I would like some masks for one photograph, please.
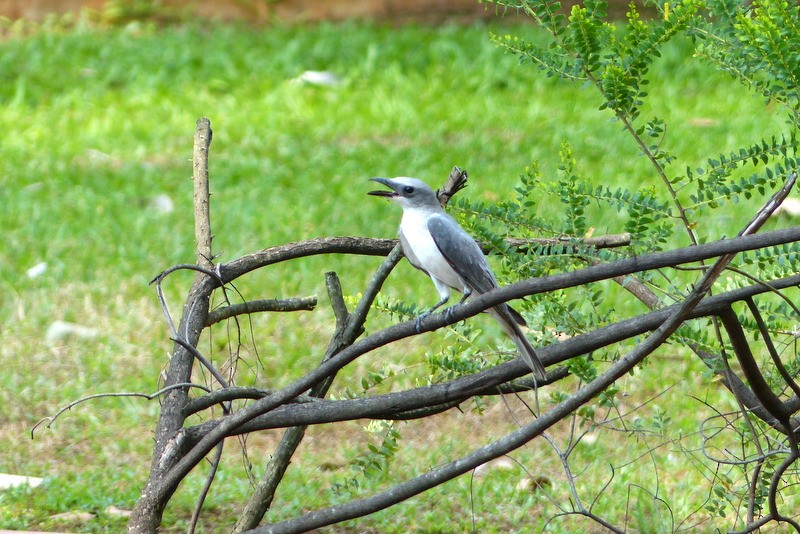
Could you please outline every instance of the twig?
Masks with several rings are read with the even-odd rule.
[[[458,166],[454,166],[449,175],[443,187],[436,191],[437,197],[442,207],[446,207],[452,197],[461,190],[467,187],[468,174],[466,170],[462,170]]]
[[[189,534],[194,534],[199,520],[200,513],[216,474],[221,458],[225,442],[223,440],[217,445],[215,455],[211,463],[211,468],[200,494],[191,518],[189,530],[188,529]]]
[[[783,364],[777,351],[774,345],[770,334],[760,312],[753,299],[750,298],[745,300],[749,309],[755,320],[765,344],[776,368],[783,379],[797,397],[800,397],[800,388]]]
[[[156,398],[173,389],[178,388],[193,387],[201,389],[207,392],[212,391],[204,385],[189,383],[180,383],[165,387],[155,392],[150,394],[138,392],[113,392],[94,394],[73,401],[60,409],[55,415],[41,419],[31,428],[31,437],[33,440],[35,430],[44,423],[47,422],[46,428],[51,428],[52,424],[65,412],[70,410],[75,406],[84,402],[100,398],[113,397],[140,397],[149,400]]]
[[[264,299],[244,302],[230,305],[214,310],[210,312],[206,322],[206,326],[210,326],[229,318],[239,315],[263,312],[276,312],[309,311],[315,309],[317,302],[316,296],[309,296],[311,297],[279,299]]]
[[[177,329],[172,318],[166,299],[166,297],[164,296],[160,278],[156,283],[156,294],[161,308],[171,334],[173,337],[177,337],[178,335]]]
[[[310,256],[324,254],[348,254],[378,256],[386,256],[397,244],[397,239],[378,239],[342,236],[340,237],[324,237],[301,241],[268,248],[246,255],[226,263],[218,265],[221,276],[221,283],[226,283],[256,269],[277,263]]]
[[[392,250],[373,275],[361,299],[358,303],[349,321],[348,335],[354,335],[356,330],[361,330],[371,307],[381,288],[386,279],[403,256],[402,249],[398,243]]]
[[[796,437],[791,427],[790,419],[791,413],[768,385],[756,363],[741,325],[732,309],[728,308],[719,316],[728,333],[743,372],[751,385],[752,390],[758,397],[762,404],[784,427],[784,432],[788,437],[791,447],[791,453],[778,467],[772,475],[767,499],[771,515],[775,520],[790,523],[796,531],[800,532],[800,524],[779,512],[777,504],[777,490],[779,482],[785,472],[799,457]]]
[[[212,132],[209,118],[202,117],[197,120],[194,138],[193,159],[194,208],[195,236],[197,247],[197,264],[207,269],[213,269],[211,244],[212,240],[210,218],[210,196],[208,162],[208,153],[212,138]]]
[[[223,284],[223,281],[218,272],[212,268],[207,268],[199,265],[191,264],[178,264],[164,270],[151,280],[149,284],[157,283],[161,281],[170,274],[179,270],[193,270],[205,274],[210,277],[216,279],[219,284]]]
[[[564,453],[552,437],[546,432],[542,432],[541,437],[549,443],[552,449],[556,452],[567,480],[572,500],[573,507],[577,507],[578,511],[582,512],[587,511],[581,500],[575,484],[575,478],[572,473],[568,460],[569,452]],[[573,440],[574,424],[574,416],[570,431],[570,440]]]
[[[214,405],[235,400],[243,400],[247,399],[254,400],[260,399],[268,396],[274,393],[275,390],[250,387],[234,386],[230,387],[211,391],[204,395],[190,400],[186,405],[183,412],[185,417],[187,417]],[[299,395],[289,403],[294,404],[315,402],[319,400],[309,395]]]
[[[661,303],[657,295],[638,277],[634,275],[621,275],[611,278],[615,282],[630,293],[651,310],[658,308]],[[602,263],[597,260],[592,260],[588,263],[592,265],[599,265]]]
[[[165,297],[163,293],[162,282],[168,275],[179,270],[193,270],[204,274],[217,280],[218,284],[223,285],[223,283],[217,272],[197,265],[189,264],[178,264],[167,269],[158,274],[157,276],[150,280],[149,284],[155,284],[157,297],[166,320],[172,337],[177,339],[178,333],[173,320]]]
[[[179,338],[171,338],[172,341],[180,345],[189,352],[205,367],[206,367],[223,388],[231,387],[229,383],[213,365],[201,352],[188,342]]]

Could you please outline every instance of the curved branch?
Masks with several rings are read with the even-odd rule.
[[[218,265],[221,277],[225,283],[229,282],[253,270],[273,264],[295,259],[322,254],[350,254],[372,256],[387,256],[397,243],[397,239],[378,239],[374,238],[342,236],[340,237],[323,237],[272,247],[243,256],[230,262]]]
[[[274,390],[251,387],[235,386],[213,390],[207,390],[208,394],[189,400],[183,411],[184,417],[188,418],[189,416],[211,407],[217,404],[238,400],[257,400],[268,396],[272,394]],[[313,402],[317,399],[306,395],[301,395],[293,399],[292,403],[304,403]]]
[[[160,396],[171,390],[178,388],[194,387],[201,389],[210,393],[210,391],[206,386],[192,383],[180,383],[165,387],[153,393],[129,392],[114,392],[94,394],[73,401],[60,409],[57,413],[52,416],[44,418],[37,422],[31,429],[31,437],[33,440],[36,429],[47,421],[46,427],[44,427],[49,429],[52,425],[63,413],[84,402],[100,398],[113,397],[139,397],[151,400]]]
[[[195,357],[202,365],[208,369],[211,374],[219,383],[223,388],[227,388],[230,386],[228,382],[206,357],[194,346],[187,341],[180,338],[170,338],[173,342],[178,344]]]
[[[387,256],[398,243],[397,239],[376,238],[349,236],[340,236],[336,237],[323,237],[272,247],[246,255],[218,266],[222,281],[226,283],[254,270],[273,264],[305,257],[324,254],[345,254],[371,256]],[[581,244],[601,248],[608,248],[624,246],[630,244],[630,234],[618,234],[578,239],[570,238],[546,238],[512,239],[506,240],[510,246],[522,249],[526,249],[532,246],[577,245]],[[483,252],[488,253],[492,248],[487,244],[481,244]]]
[[[791,414],[784,404],[771,389],[767,383],[756,362],[749,345],[743,329],[736,315],[731,308],[727,307],[718,314],[722,323],[725,328],[743,372],[749,383],[752,391],[756,395],[760,402],[769,412],[776,419],[784,426],[783,433],[792,433],[791,426],[789,420]]]
[[[157,297],[166,320],[168,327],[173,338],[178,338],[178,332],[170,313],[166,298],[163,293],[162,282],[170,274],[179,270],[192,270],[206,275],[216,281],[219,286],[225,285],[217,272],[211,269],[192,264],[178,264],[162,271],[157,276],[150,280],[149,284],[155,284]],[[199,278],[195,278],[195,285],[199,288],[202,282]],[[209,292],[214,288],[210,288]]]
[[[758,308],[752,298],[745,299],[748,307],[755,320],[763,340],[776,368],[783,379],[797,397],[800,397],[800,388],[788,371],[781,360],[776,348],[775,347],[768,329]]]

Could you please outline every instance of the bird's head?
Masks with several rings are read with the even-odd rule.
[[[426,183],[418,179],[405,177],[391,178],[371,178],[371,180],[387,186],[390,190],[383,190],[369,191],[369,195],[384,197],[397,203],[404,208],[436,208],[440,207],[436,194]]]

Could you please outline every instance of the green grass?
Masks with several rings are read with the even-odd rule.
[[[164,267],[193,260],[190,163],[193,127],[198,116],[210,117],[215,132],[210,161],[215,252],[225,261],[261,248],[322,235],[394,236],[400,212],[366,195],[369,176],[410,175],[440,184],[454,164],[470,170],[471,184],[462,197],[488,201],[506,198],[526,164],[539,160],[545,176],[555,177],[561,140],[571,142],[580,173],[606,185],[660,187],[647,163],[590,90],[546,78],[490,44],[487,26],[398,27],[351,23],[256,29],[236,25],[194,24],[157,29],[139,25],[109,29],[86,28],[38,33],[0,43],[0,199],[4,246],[0,250],[0,404],[0,471],[47,477],[46,489],[0,492],[0,528],[65,528],[82,532],[119,531],[124,521],[103,513],[109,505],[131,509],[146,478],[158,404],[141,400],[102,399],[75,408],[30,441],[30,427],[76,397],[107,391],[155,391],[171,345],[149,280]],[[670,147],[686,164],[699,165],[712,156],[785,129],[780,114],[722,75],[693,60],[689,43],[670,44],[652,71],[651,102],[642,115],[657,114],[668,121]],[[348,295],[362,290],[378,258],[331,257],[306,259],[254,274],[237,285],[248,298],[318,294],[322,302],[315,313],[253,318],[254,330],[268,336],[259,342],[260,378],[270,386],[284,383],[318,361],[333,327],[324,292],[324,271],[337,270]],[[471,529],[473,517],[479,532],[541,527],[554,508],[541,493],[513,489],[525,473],[518,467],[473,481],[465,476],[422,497],[342,528],[361,531],[394,532]],[[331,484],[352,476],[346,464],[366,446],[360,424],[311,429],[274,507],[277,519],[328,503]],[[401,425],[402,449],[391,470],[398,479],[427,470],[515,427],[503,404],[492,404],[485,418],[451,413],[432,422]],[[702,411],[689,395],[718,397],[717,389],[701,378],[698,363],[661,356],[638,375],[630,408],[673,384],[659,405],[672,407],[676,433],[692,434]],[[240,455],[233,443],[208,502],[205,532],[225,531],[248,489]],[[692,512],[703,502],[701,470],[662,459],[659,473],[677,519]],[[623,439],[634,458],[644,446],[635,436],[619,435],[577,448],[576,461],[589,469],[579,480],[588,496],[604,485],[609,458]],[[654,488],[655,472],[642,461],[618,477],[600,503],[605,513],[622,522],[630,483]],[[521,465],[547,478],[562,501],[568,494],[556,457],[538,441],[514,455]],[[360,361],[354,374],[392,362],[419,367],[428,343],[441,337],[433,334]],[[385,294],[425,306],[431,294],[421,276],[404,264],[390,279]],[[197,472],[181,487],[165,517],[166,532],[184,530],[204,476]],[[734,232],[748,219],[757,199],[703,220],[699,233],[711,239]],[[45,342],[46,327],[59,318],[99,329],[97,338]],[[313,87],[289,82],[305,70],[330,70],[342,78],[339,87]],[[176,312],[190,277],[179,273],[166,282],[167,295]],[[99,514],[82,525],[61,525],[49,517],[75,509]],[[592,222],[598,234],[620,232],[625,221],[616,214],[604,214]],[[277,434],[252,439],[248,450],[259,467]],[[170,214],[151,209],[152,198],[167,193],[177,208]],[[225,330],[219,330],[208,352],[225,357]],[[587,524],[561,518],[550,527],[569,532]],[[543,198],[538,214],[560,216],[556,202]],[[46,274],[29,280],[25,270],[46,260]],[[497,26],[497,33],[531,33],[530,27]],[[366,483],[365,490],[386,486],[387,480]],[[553,435],[564,440],[568,428],[556,428]],[[673,246],[687,244],[679,230]],[[652,405],[640,413],[649,422]],[[642,518],[650,513],[641,499]],[[388,320],[370,322],[372,330]]]

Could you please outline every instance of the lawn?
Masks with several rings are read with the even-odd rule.
[[[526,165],[538,161],[545,176],[556,176],[562,140],[569,140],[580,173],[608,186],[661,187],[649,166],[592,90],[547,77],[493,45],[489,32],[522,34],[542,40],[530,25],[508,19],[493,25],[394,26],[362,23],[260,28],[197,22],[158,28],[145,23],[109,27],[81,24],[10,37],[0,44],[0,182],[0,220],[4,244],[0,251],[0,404],[0,471],[46,478],[43,487],[0,492],[0,528],[119,532],[126,521],[108,508],[132,509],[147,475],[158,402],[134,398],[97,400],[76,407],[31,439],[31,427],[72,400],[95,392],[155,392],[172,344],[149,280],[169,265],[194,261],[190,148],[196,118],[210,117],[214,131],[210,162],[214,248],[224,262],[261,248],[323,235],[395,236],[399,211],[367,194],[370,176],[415,176],[440,185],[454,164],[469,170],[471,186],[460,195],[471,200],[491,202],[509,198]],[[633,459],[649,448],[674,452],[654,462],[639,460],[620,470],[597,506],[619,523],[641,531],[654,516],[668,526],[670,514],[646,493],[658,484],[676,523],[703,506],[710,467],[689,451],[703,408],[693,397],[736,407],[702,376],[701,365],[682,353],[668,351],[630,380],[639,385],[625,400],[628,410],[669,389],[641,409],[642,422],[656,425],[666,409],[675,441],[598,434],[576,448],[577,462],[586,466],[579,490],[590,496],[607,481],[609,456]],[[782,115],[750,92],[692,56],[691,44],[681,41],[670,44],[652,70],[650,99],[642,115],[657,114],[667,122],[670,151],[691,165],[787,129]],[[519,527],[541,528],[555,509],[543,493],[517,487],[527,468],[542,476],[557,499],[568,495],[558,458],[545,443],[533,443],[515,455],[516,464],[452,482],[429,494],[341,528],[355,532],[462,531],[507,531]],[[381,260],[374,258],[316,257],[273,268],[242,281],[237,287],[250,298],[319,295],[317,311],[253,319],[262,367],[255,375],[268,386],[281,385],[318,361],[333,327],[325,292],[324,272],[337,270],[347,295],[357,295]],[[375,438],[359,424],[312,428],[269,517],[279,519],[341,499],[331,487],[354,476],[347,464]],[[391,476],[404,477],[427,470],[515,428],[514,412],[523,410],[512,398],[508,404],[490,399],[483,416],[469,411],[443,414],[430,421],[400,425],[402,452],[392,465]],[[240,447],[232,442],[208,501],[202,531],[226,531],[249,489]],[[430,335],[360,361],[351,376],[395,363],[398,369],[421,367],[425,352],[442,337]],[[433,304],[427,281],[405,264],[388,280],[385,295],[421,305]],[[762,199],[754,199],[701,221],[698,232],[710,240],[736,232]],[[199,472],[182,486],[165,516],[166,532],[185,530],[204,477]],[[259,467],[280,435],[268,432],[247,441],[251,460]],[[622,215],[592,211],[595,235],[623,231]],[[55,320],[92,328],[92,337],[46,335]],[[191,277],[178,273],[164,287],[176,311]],[[330,87],[302,83],[295,79],[309,71],[331,71],[339,81]],[[535,213],[541,217],[563,217],[557,202],[544,198]],[[563,533],[589,526],[571,519],[559,519],[549,527]],[[706,521],[703,528],[728,524],[700,512],[689,521]],[[207,345],[222,358],[226,341],[215,337]],[[75,511],[90,512],[92,519],[53,517]],[[386,478],[361,483],[365,492],[388,482]],[[555,441],[569,439],[569,427],[553,431]],[[687,245],[685,235],[677,230],[671,246]],[[27,271],[44,261],[45,271],[32,277]],[[391,320],[379,314],[372,329]],[[613,446],[628,439],[627,452]],[[769,227],[789,224],[781,218]]]

